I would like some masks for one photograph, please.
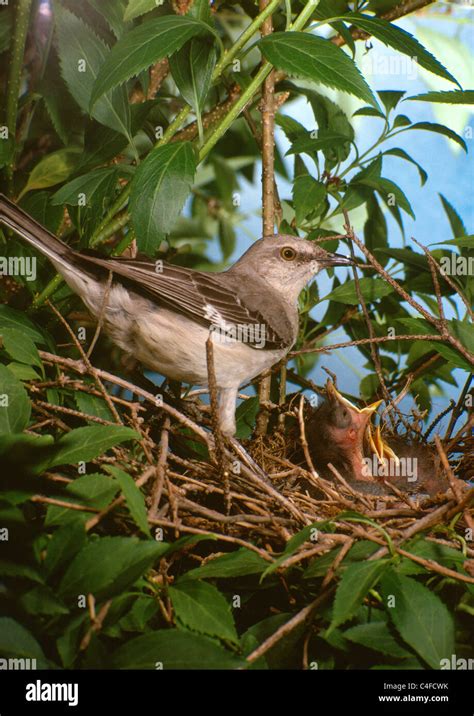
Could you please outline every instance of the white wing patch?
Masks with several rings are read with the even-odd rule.
[[[228,323],[227,323],[223,317],[215,307],[208,303],[205,303],[205,311],[204,315],[206,319],[210,321],[213,325],[220,329],[225,330],[229,329],[233,325]]]

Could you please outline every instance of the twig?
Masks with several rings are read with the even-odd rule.
[[[156,517],[157,511],[161,497],[167,467],[170,421],[168,417],[165,417],[164,424],[162,429],[159,450],[158,461],[156,469],[156,478],[152,490],[150,502],[150,508],[148,512],[149,519]]]
[[[250,663],[254,662],[265,654],[281,640],[297,627],[310,619],[314,611],[326,601],[330,597],[336,586],[332,586],[324,591],[312,602],[301,610],[287,622],[278,629],[252,652],[248,655],[246,660]]]
[[[88,358],[90,358],[101,331],[105,317],[105,312],[108,301],[109,296],[112,283],[113,275],[112,271],[109,271],[107,281],[105,286],[99,315],[95,333],[92,341],[86,354]]]
[[[461,502],[463,497],[461,491],[458,481],[453,472],[451,466],[444,450],[440,439],[438,435],[435,435],[435,441],[436,447],[447,476],[453,493],[459,505]],[[471,530],[474,535],[474,523],[468,509],[467,508],[463,510],[464,519],[467,525]]]
[[[230,514],[231,505],[230,496],[230,490],[229,469],[224,451],[224,441],[220,424],[217,388],[217,383],[215,370],[212,336],[211,333],[206,341],[206,355],[209,393],[211,409],[211,416],[214,439],[216,450],[216,460],[219,472],[223,480],[226,514]]]
[[[384,377],[379,353],[377,348],[377,344],[372,340],[370,344],[370,348],[372,359],[382,392],[384,398],[389,404],[391,401],[391,397],[387,389]],[[357,269],[354,265],[352,268],[354,279],[354,284],[357,296],[362,309],[370,338],[373,339],[375,334],[365,300],[361,290]],[[350,239],[349,243],[350,255],[355,263],[355,255],[352,240],[354,233],[353,229],[350,223],[348,212],[343,210],[345,225],[344,227],[348,237]]]
[[[99,376],[99,370],[93,367],[80,342],[67,322],[49,299],[47,303],[60,321],[65,327],[79,351],[86,366],[89,372],[94,378],[102,395],[107,403],[112,414],[118,424],[123,424],[121,419],[114,405]]]

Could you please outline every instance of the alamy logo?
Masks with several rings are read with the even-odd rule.
[[[67,702],[69,706],[78,706],[78,683],[43,683],[40,679],[35,682],[26,684],[25,700],[31,702],[49,702],[62,701]]]
[[[417,481],[418,467],[417,462],[417,458],[403,457],[396,459],[392,458],[388,459],[386,458],[380,459],[375,455],[363,459],[362,475],[369,477],[385,477],[389,478],[398,477],[406,477],[408,482],[413,482]]]
[[[36,259],[35,257],[16,256],[5,257],[7,256],[0,256],[0,276],[20,276],[25,277],[27,281],[35,281],[37,276]]]
[[[474,670],[474,659],[472,658],[465,659],[465,658],[458,657],[453,653],[450,658],[445,658],[440,660],[440,670]]]
[[[37,662],[35,658],[0,658],[0,670],[35,670],[37,667]]]

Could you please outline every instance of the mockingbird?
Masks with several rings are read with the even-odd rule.
[[[289,235],[277,235],[257,240],[233,266],[224,272],[208,273],[160,262],[115,258],[101,258],[75,251],[6,198],[0,195],[0,220],[48,257],[73,291],[77,293],[94,316],[102,315],[104,329],[116,344],[153,370],[169,378],[195,385],[207,385],[206,340],[212,336],[221,430],[228,435],[235,434],[235,410],[238,388],[284,357],[296,340],[298,328],[298,296],[307,282],[323,268],[351,264],[351,259],[328,252],[310,241]]]

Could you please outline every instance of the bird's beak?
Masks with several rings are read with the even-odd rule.
[[[369,443],[370,447],[377,457],[380,463],[387,459],[393,459],[397,465],[401,462],[396,454],[388,444],[384,442],[381,435],[380,426],[376,427],[375,432],[370,425],[368,431]]]
[[[361,409],[356,406],[350,401],[340,394],[331,381],[328,381],[326,387],[327,392],[328,396],[333,398],[344,405],[351,410],[359,414],[363,414],[369,417],[376,411],[379,406],[383,401],[381,400],[375,402],[370,405],[365,407]]]
[[[372,433],[372,428],[370,421],[372,416],[383,401],[379,400],[363,408],[359,408],[339,393],[331,381],[327,381],[326,388],[328,397],[336,400],[350,410],[354,420],[357,425],[359,430],[367,437],[372,447],[372,442],[370,442],[373,438]]]
[[[348,256],[344,256],[340,254],[326,252],[328,253],[323,257],[318,257],[318,262],[323,268],[337,266],[345,266],[354,265],[355,263],[352,258]]]

